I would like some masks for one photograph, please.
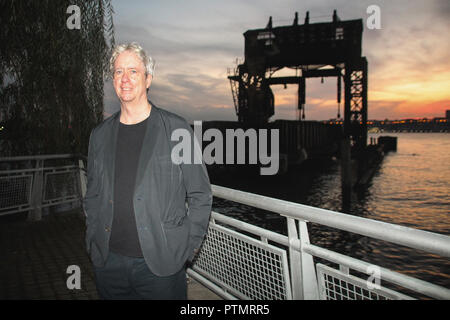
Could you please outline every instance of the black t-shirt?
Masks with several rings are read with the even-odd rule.
[[[127,256],[136,257],[141,257],[143,256],[139,241],[133,204],[133,198],[138,164],[148,120],[148,118],[143,121],[133,125],[119,124],[115,161],[113,220],[109,245],[111,251]]]

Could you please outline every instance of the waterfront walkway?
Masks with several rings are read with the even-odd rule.
[[[81,300],[93,300],[98,298],[95,287],[92,267],[86,252],[84,243],[85,223],[83,214],[78,210],[55,213],[44,216],[41,221],[27,222],[25,213],[0,217],[0,300],[19,299]],[[205,300],[220,299],[219,297],[192,279],[188,279],[188,300]],[[81,273],[81,289],[68,289],[66,283],[71,274],[66,273],[70,264],[79,266]]]

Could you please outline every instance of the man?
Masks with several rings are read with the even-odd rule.
[[[187,163],[175,164],[171,159],[171,151],[176,142],[171,140],[172,131],[179,129],[188,130],[195,141],[191,128],[183,118],[157,107],[147,99],[147,92],[152,82],[154,66],[153,60],[137,43],[118,45],[114,50],[110,62],[114,88],[121,104],[121,109],[92,130],[89,144],[87,173],[88,179],[84,206],[86,217],[86,244],[94,267],[97,290],[101,299],[186,299],[187,291],[185,265],[188,260],[192,260],[201,244],[207,229],[212,203],[212,194],[208,176],[204,164]]]

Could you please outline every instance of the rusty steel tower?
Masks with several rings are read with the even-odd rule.
[[[272,16],[264,29],[249,30],[244,33],[245,41],[245,61],[237,66],[229,76],[235,107],[239,122],[258,125],[266,123],[274,113],[274,96],[270,86],[278,84],[298,84],[298,101],[299,119],[304,118],[305,104],[306,78],[315,77],[337,77],[337,102],[341,103],[341,81],[344,80],[344,133],[355,149],[363,149],[367,143],[367,60],[361,54],[363,23],[362,19],[341,21],[334,10],[332,22],[309,23],[309,12],[306,13],[304,24],[298,24],[298,14],[296,14],[292,25],[272,27]],[[278,77],[272,76],[275,72],[285,67],[297,70],[295,76]]]

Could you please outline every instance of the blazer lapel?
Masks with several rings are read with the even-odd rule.
[[[143,142],[139,160],[136,178],[135,189],[139,186],[144,176],[145,171],[149,162],[151,159],[154,152],[157,141],[160,134],[160,117],[158,108],[152,104],[152,108],[147,122],[147,126]]]
[[[106,137],[106,142],[104,158],[105,169],[105,173],[109,183],[105,184],[110,187],[109,194],[112,200],[114,193],[114,185],[115,167],[115,163],[117,140],[120,117],[120,111],[113,115],[114,119],[111,123],[111,129],[109,137]]]

